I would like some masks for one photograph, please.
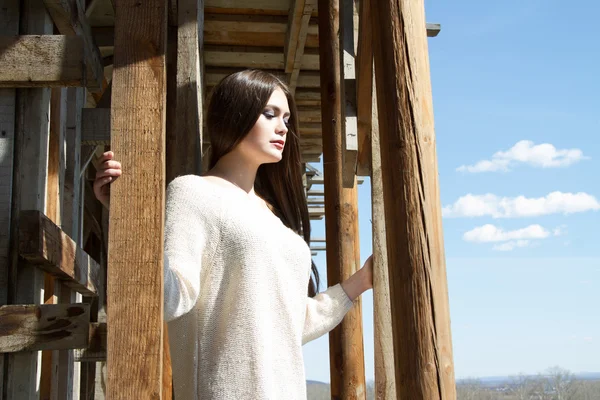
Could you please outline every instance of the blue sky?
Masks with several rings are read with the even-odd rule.
[[[442,24],[440,36],[429,39],[429,46],[444,232],[456,378],[542,372],[555,364],[573,372],[600,371],[600,318],[597,310],[600,299],[600,252],[597,239],[600,216],[600,152],[598,136],[600,132],[600,79],[597,74],[600,57],[599,35],[588,17],[600,14],[600,4],[591,0],[573,0],[567,5],[556,0],[507,0],[500,2],[425,0],[427,21]],[[329,381],[328,335],[305,346],[307,379]],[[361,257],[363,261],[371,254],[370,209],[370,188],[368,178],[359,189]],[[366,379],[373,379],[372,294],[363,295]],[[323,222],[313,223],[314,237],[324,237]],[[314,258],[325,277],[325,253]]]

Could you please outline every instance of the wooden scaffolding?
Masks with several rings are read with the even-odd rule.
[[[247,68],[259,68],[273,73],[288,82],[298,104],[306,190],[311,219],[325,219],[326,237],[313,239],[312,252],[327,251],[327,280],[331,286],[360,269],[357,186],[367,176],[371,178],[374,261],[375,382],[377,399],[456,399],[427,44],[427,36],[436,36],[440,25],[426,24],[423,0],[102,0],[0,0],[0,400],[67,399],[171,399],[172,392],[167,330],[163,320],[163,243],[165,186],[178,175],[204,171],[208,139],[204,132],[204,113],[213,88],[226,74]],[[330,336],[331,399],[366,399],[361,306],[360,299]],[[100,154],[110,147],[128,172],[112,186],[110,214],[93,196],[92,184]],[[323,161],[323,172],[309,164]]]

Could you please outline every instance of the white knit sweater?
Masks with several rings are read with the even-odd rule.
[[[274,214],[251,201],[243,191],[216,185],[201,177],[189,175],[177,178],[168,186],[165,231],[165,318],[168,322],[175,395],[175,400],[196,400],[230,399],[241,400],[267,399],[306,400],[306,390],[302,345],[328,332],[338,324],[353,304],[339,284],[312,298],[306,296],[311,264],[310,249],[302,238],[283,224]]]

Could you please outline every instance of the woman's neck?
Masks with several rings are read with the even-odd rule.
[[[254,185],[258,168],[258,166],[243,162],[239,157],[228,157],[229,153],[219,159],[215,166],[207,174],[214,176],[227,180],[244,191],[249,194],[254,195]]]

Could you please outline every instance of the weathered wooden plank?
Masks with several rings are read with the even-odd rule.
[[[21,211],[19,239],[19,250],[20,256],[32,264],[51,274],[57,279],[64,280],[64,284],[85,295],[97,295],[98,291],[103,285],[98,278],[100,266],[87,254],[65,233],[42,213],[35,210]]]
[[[204,56],[206,66],[215,67],[244,68],[253,68],[283,70],[285,69],[283,53],[277,49],[240,46],[210,46],[206,45]],[[304,70],[310,70],[317,71],[319,68],[318,55],[308,51],[301,57],[301,68]]]
[[[303,66],[305,49],[311,15],[316,5],[316,0],[297,0],[295,7],[293,18],[291,12],[288,34],[286,41],[287,48],[284,51],[284,56],[286,72],[290,72],[289,84],[291,91],[295,92],[300,70]],[[296,51],[290,50],[294,44],[296,47]],[[303,3],[301,6],[299,3]]]
[[[359,176],[369,176],[371,169],[371,141],[370,136],[372,116],[372,107],[373,103],[372,99],[373,85],[373,64],[372,35],[371,0],[361,0],[359,7],[358,45],[356,61],[356,69],[357,131],[358,150],[357,161],[357,169],[356,174]]]
[[[164,221],[166,86],[167,4],[164,0],[123,0],[116,3],[115,17],[115,46],[112,95],[111,148],[119,157],[124,171],[141,171],[134,174],[125,174],[111,185],[111,196],[107,298],[111,299],[110,310],[107,314],[108,338],[108,378],[107,397],[114,400],[137,398],[161,398],[162,390],[163,326],[163,238]]]
[[[339,2],[332,0],[319,0],[318,5],[319,17],[320,63],[329,67],[320,69],[321,83],[321,102],[323,125],[323,154],[325,205],[327,252],[327,277],[328,285],[339,283],[360,268],[360,261],[358,243],[357,193],[356,184],[351,188],[343,188],[342,169],[342,79],[340,53],[341,39],[338,34],[340,25]],[[358,298],[355,305],[340,324],[329,335],[331,390],[331,398],[356,399],[366,399],[362,334],[361,302]]]
[[[380,137],[385,146],[381,146],[381,156],[393,335],[397,398],[435,400],[456,399],[442,226],[428,53],[423,1],[402,0],[372,2],[373,36]]]
[[[342,5],[340,23],[340,35],[342,39],[343,52],[342,57],[342,71],[343,77],[342,94],[344,103],[343,108],[343,115],[344,121],[342,139],[342,172],[343,186],[347,188],[352,188],[355,180],[357,160],[358,156],[358,131],[357,124],[356,95],[355,41],[354,30],[354,4],[353,0],[343,0]]]
[[[204,67],[203,40],[204,13],[203,1],[193,0],[179,0],[178,9],[179,16],[177,32],[176,92],[175,103],[170,107],[175,107],[175,113],[167,131],[166,157],[167,161],[167,184],[177,176],[185,174],[199,174],[201,170],[201,147],[203,131],[204,91],[203,71]]]
[[[50,89],[27,89],[17,91],[13,169],[14,168],[12,193],[9,290],[9,304],[43,304],[44,273],[36,268],[25,263],[18,257],[18,248],[19,214],[21,209],[33,209],[45,212],[49,126],[48,119],[50,104]],[[41,370],[41,353],[37,352],[10,353],[7,358],[5,385],[4,391],[8,399],[38,400]],[[20,1],[20,15],[19,34],[47,35],[52,33],[53,25],[42,3],[35,1]]]
[[[55,225],[60,226],[62,218],[62,197],[64,189],[64,148],[66,121],[66,88],[53,88],[51,92],[50,119],[50,129],[48,159],[47,188],[46,215]],[[59,380],[70,377],[57,374],[59,363],[59,351],[45,350],[42,354],[42,368],[40,382],[40,399],[51,399],[53,390],[55,393],[59,385]],[[45,277],[44,290],[45,304],[56,304],[58,300],[58,295],[62,290],[62,284],[48,273]]]
[[[19,36],[0,36],[0,87],[48,87],[87,86],[91,89],[95,87],[93,83],[93,77],[84,69],[84,42],[82,37],[58,35],[21,35]]]
[[[373,266],[373,306],[375,385],[375,399],[397,399],[396,392],[394,368],[393,338],[391,316],[389,277],[387,259],[383,190],[382,185],[382,174],[376,97],[375,88],[371,87],[372,93],[371,98],[373,102],[371,131],[369,136],[373,153],[369,158],[372,164],[370,169],[371,173],[372,219]]]
[[[46,350],[84,348],[88,346],[89,332],[89,304],[53,304],[51,305],[8,305],[0,307],[0,353]]]
[[[84,11],[85,3],[83,0],[44,0],[44,3],[60,34],[71,36],[79,36],[83,41],[85,56],[85,66],[87,70],[87,75],[93,77],[92,82],[88,82],[87,86],[89,90],[98,91],[102,90],[105,83],[104,71],[101,54],[93,39],[91,29]]]
[[[207,66],[206,71],[206,87],[214,87],[226,76],[244,68],[213,68],[205,64]],[[302,71],[299,75],[297,84],[297,88],[311,88],[318,89],[320,88],[319,73],[316,71]],[[267,71],[285,80],[286,78],[283,71],[269,70]]]
[[[10,262],[9,253],[12,199],[14,137],[15,139],[15,89],[0,89],[0,306],[7,304],[8,299],[9,273]],[[19,0],[5,0],[0,10],[0,35],[17,35],[19,22]],[[5,367],[5,357],[0,355],[0,400],[4,400]]]
[[[110,144],[110,134],[111,108],[85,108],[82,110],[81,127],[81,145],[106,145]]]
[[[82,136],[82,118],[85,95],[83,88],[69,88],[67,91],[67,112],[66,131],[65,190],[63,200],[62,230],[77,243],[79,239],[80,221],[80,200],[81,196],[80,177],[81,152]]]
[[[295,92],[295,98],[296,102],[299,107],[304,106],[316,106],[320,108],[320,93],[315,90],[305,89],[301,89],[297,88]]]
[[[286,15],[290,7],[290,0],[224,0],[207,0],[205,3],[206,13],[247,14]]]

